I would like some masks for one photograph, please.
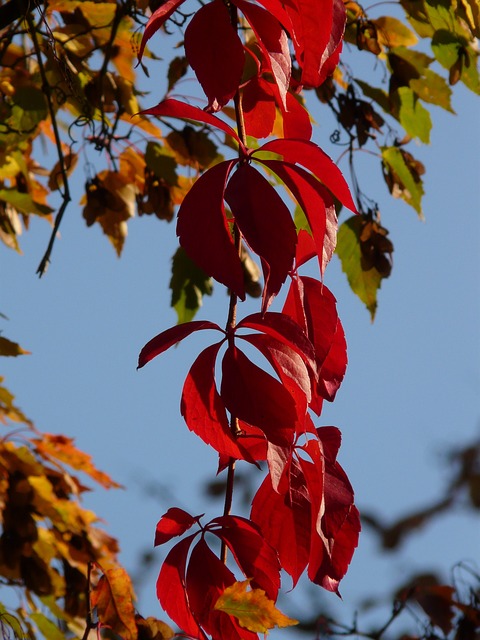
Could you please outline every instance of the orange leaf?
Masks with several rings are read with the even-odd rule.
[[[237,618],[240,625],[241,626],[255,633],[266,633],[271,629],[275,627],[286,627],[298,624],[298,621],[290,618],[285,615],[276,608],[274,602],[267,597],[262,589],[254,589],[247,591],[250,580],[246,580],[241,582],[236,582],[231,586],[226,588],[215,604],[214,609],[222,611]]]
[[[123,568],[117,567],[105,570],[98,583],[91,593],[91,604],[97,611],[97,615],[101,626],[108,627],[121,636],[123,640],[137,640],[138,632],[135,617],[135,611],[133,603],[133,590],[129,576]]]
[[[97,469],[92,462],[91,456],[76,448],[73,443],[73,439],[62,435],[42,434],[42,438],[32,439],[39,454],[50,460],[53,458],[67,464],[72,468],[82,472],[86,474],[105,488],[119,488],[122,486],[115,482],[105,473]]]

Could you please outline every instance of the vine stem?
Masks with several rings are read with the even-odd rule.
[[[227,470],[227,478],[224,503],[224,516],[230,514],[233,500],[233,496],[236,459],[230,458]],[[234,102],[238,134],[242,143],[246,148],[246,135],[241,96],[238,88],[234,98]],[[230,295],[228,317],[226,327],[227,335],[232,336],[236,323],[236,318],[238,302],[238,298],[236,294],[231,291]],[[236,29],[238,28],[238,11],[235,5],[231,4],[228,0],[224,0],[226,6],[229,12],[232,26]],[[239,256],[241,257],[242,235],[235,221],[233,228],[233,237],[235,247]],[[230,419],[230,428],[235,437],[239,431],[238,420],[237,416],[231,414]],[[225,565],[227,561],[227,548],[225,542],[222,541],[220,558]]]

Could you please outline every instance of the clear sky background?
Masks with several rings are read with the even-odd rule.
[[[216,455],[186,429],[179,412],[181,387],[190,364],[209,337],[194,337],[136,372],[137,353],[147,340],[177,321],[169,305],[170,260],[175,246],[175,227],[148,217],[131,220],[124,254],[119,261],[98,226],[86,229],[78,203],[84,180],[77,171],[76,199],[67,212],[48,273],[41,280],[34,274],[51,232],[47,224],[35,219],[21,241],[24,256],[0,247],[0,309],[10,320],[1,322],[2,333],[32,352],[30,356],[2,361],[7,386],[16,396],[18,404],[41,430],[74,436],[78,446],[93,455],[95,463],[127,488],[117,491],[95,490],[86,500],[121,543],[123,564],[135,574],[141,552],[151,549],[156,522],[169,506],[179,506],[194,514],[220,515],[222,503],[205,503],[202,486],[216,471]],[[426,166],[424,209],[426,221],[421,223],[412,209],[389,196],[376,159],[358,165],[365,190],[379,202],[383,221],[395,246],[393,273],[379,292],[379,307],[375,323],[349,288],[336,256],[328,267],[325,282],[336,296],[349,347],[349,369],[334,404],[327,406],[317,425],[337,425],[344,434],[339,458],[355,488],[358,504],[391,521],[438,498],[450,475],[445,452],[480,435],[480,173],[479,160],[480,124],[477,98],[458,85],[453,102],[457,117],[432,108],[434,123],[430,147],[420,146],[412,151]],[[395,555],[380,554],[376,539],[366,531],[342,587],[343,605],[331,594],[326,599],[348,623],[358,602],[367,595],[382,595],[414,572],[438,567],[447,575],[458,560],[480,563],[480,522],[462,508],[414,535]],[[143,615],[163,616],[154,595],[156,575],[165,551],[156,550],[154,568],[145,575],[141,587],[139,609]],[[217,294],[206,302],[198,317],[224,323],[227,312],[226,294],[218,287]],[[315,610],[310,595],[299,587],[291,596],[296,605],[291,614],[310,614]],[[314,140],[334,155],[338,151],[327,146],[332,124],[322,125],[320,111]],[[248,302],[241,315],[257,309],[257,303]],[[273,632],[272,639],[294,634]],[[163,95],[152,94],[152,106]]]

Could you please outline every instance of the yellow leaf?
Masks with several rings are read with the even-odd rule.
[[[236,582],[231,586],[226,588],[215,604],[214,609],[222,611],[237,618],[240,625],[241,626],[255,633],[266,633],[271,629],[275,627],[286,627],[298,624],[298,621],[290,618],[285,615],[276,608],[274,602],[268,598],[262,589],[254,589],[247,591],[250,580],[246,580],[241,582]]]
[[[414,33],[404,24],[398,19],[388,16],[384,16],[370,21],[376,26],[378,42],[382,45],[391,48],[399,46],[411,46],[417,43],[418,39]]]
[[[108,627],[121,636],[123,640],[137,640],[138,635],[133,602],[133,590],[129,576],[123,568],[116,567],[105,570],[97,585],[92,591],[91,600],[92,607],[96,608],[98,618],[102,626]]]
[[[72,468],[76,470],[81,471],[100,484],[105,488],[119,488],[122,486],[115,482],[105,473],[97,469],[93,463],[91,456],[76,448],[73,443],[73,439],[62,435],[57,435],[44,433],[41,438],[32,440],[36,447],[38,453],[44,458],[51,461],[53,459],[67,464]]]

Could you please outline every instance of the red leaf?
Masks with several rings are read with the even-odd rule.
[[[306,140],[310,140],[312,133],[312,126],[309,113],[301,103],[297,100],[290,90],[286,95],[286,110],[282,109],[283,121],[283,134],[284,138],[298,138]]]
[[[342,527],[331,542],[331,550],[328,554],[319,539],[317,538],[312,546],[309,562],[309,566],[308,573],[310,580],[328,590],[339,594],[338,587],[339,583],[346,573],[355,549],[358,544],[359,533],[361,528],[358,510],[353,504]]]
[[[285,161],[294,164],[301,164],[318,178],[347,208],[356,213],[356,208],[351,195],[347,184],[340,170],[327,154],[320,149],[317,145],[312,142],[305,140],[277,139],[266,143],[255,152],[264,151],[270,151],[282,155]]]
[[[206,639],[206,635],[200,628],[191,611],[185,588],[185,573],[187,556],[192,542],[196,534],[187,537],[175,545],[168,554],[162,566],[157,582],[157,594],[160,604],[167,614],[186,634],[196,638]]]
[[[295,259],[296,267],[298,268],[317,255],[315,243],[312,237],[308,231],[301,229],[298,234],[298,239],[297,244],[296,255]]]
[[[321,367],[319,374],[319,389],[323,397],[332,402],[343,380],[345,374],[347,362],[347,346],[343,327],[338,317],[336,329],[330,349]]]
[[[292,23],[289,15],[285,9],[284,3],[277,0],[262,0],[258,2],[282,24],[293,40],[296,36],[294,32]]]
[[[287,492],[289,487],[288,482],[288,473],[285,473],[286,468],[291,464],[293,449],[280,447],[279,446],[268,443],[267,456],[267,461],[272,487],[276,493],[283,495]]]
[[[246,241],[254,252],[260,256],[264,273],[265,285],[263,294],[262,313],[264,313],[273,298],[279,291],[293,263],[297,238],[295,227],[288,209],[276,191],[260,173],[248,164],[240,165],[231,178],[225,191],[225,198]]]
[[[335,298],[328,288],[313,278],[303,277],[300,280],[302,286],[299,290],[297,282],[292,282],[284,307],[283,312],[290,316],[298,323],[306,321],[307,327],[307,334],[314,346],[319,374],[318,393],[327,399],[332,399],[343,379],[347,364],[346,345],[343,334],[343,328],[338,333],[339,325]],[[318,413],[317,409],[322,407],[312,404],[311,408]]]
[[[217,599],[226,588],[235,582],[235,576],[210,549],[202,537],[195,546],[192,551],[189,561],[186,576],[186,587],[189,606],[195,618],[207,633],[211,633],[209,618]]]
[[[244,64],[244,51],[242,43],[231,23],[229,13],[222,0],[215,0],[200,8],[194,15],[185,32],[185,53],[208,99],[207,111],[212,112],[220,110],[235,94],[241,81]]]
[[[291,34],[295,49],[297,60],[302,70],[301,84],[312,87],[318,87],[333,70],[339,60],[337,55],[333,67],[329,60],[332,55],[336,54],[343,35],[346,15],[342,4],[328,0],[296,0],[295,3],[287,4],[285,8],[292,23],[292,29],[288,31]]]
[[[181,412],[189,429],[195,433],[222,455],[254,462],[249,453],[243,447],[240,440],[235,440],[230,428],[225,408],[216,388],[214,375],[215,363],[219,348],[222,343],[218,343],[207,348],[197,357],[188,374],[184,384],[181,403]]]
[[[172,327],[159,334],[148,342],[142,349],[139,356],[137,369],[142,367],[154,358],[165,351],[172,346],[187,337],[193,332],[206,329],[213,329],[222,331],[217,324],[209,321],[192,321]]]
[[[140,112],[144,115],[154,115],[160,117],[170,117],[191,120],[201,122],[215,127],[223,131],[228,135],[233,137],[239,144],[241,148],[245,150],[235,130],[224,122],[219,118],[211,114],[206,112],[199,108],[182,102],[172,98],[168,98],[160,102],[157,106]]]
[[[295,352],[299,354],[305,362],[315,372],[315,351],[313,345],[307,337],[301,326],[285,314],[276,312],[268,312],[263,315],[259,313],[255,313],[245,317],[237,325],[237,329],[248,327],[267,334],[281,341],[292,348]]]
[[[207,170],[194,184],[185,197],[178,212],[177,233],[180,243],[192,260],[210,276],[214,278],[236,293],[241,299],[245,299],[245,287],[242,266],[226,218],[223,200],[226,181],[235,162],[227,161],[218,164]]]
[[[271,89],[271,85],[260,77],[255,76],[245,84],[242,90],[242,105],[244,112],[245,127],[247,135],[257,138],[264,138],[269,136],[273,130],[276,114],[275,101]]]
[[[337,427],[330,426],[328,427],[320,427],[315,430],[322,445],[324,455],[328,463],[334,464],[341,444],[342,435],[340,431]]]
[[[307,406],[311,399],[311,380],[306,366],[302,358],[292,349],[282,342],[266,335],[254,334],[246,336],[242,336],[242,338],[257,348],[266,358],[271,365],[278,376],[282,384],[288,391],[296,403],[296,410],[297,416],[304,416],[307,411]]]
[[[148,21],[143,35],[138,56],[139,61],[141,61],[147,41],[163,26],[166,21],[185,0],[166,0],[151,16]]]
[[[154,545],[155,546],[166,543],[174,537],[181,535],[191,527],[197,520],[197,518],[195,518],[180,508],[170,508],[161,518],[157,525],[156,530]]]
[[[232,415],[249,424],[260,428],[265,434],[268,440],[281,446],[288,446],[292,443],[297,417],[295,401],[281,383],[251,362],[240,350],[234,346],[228,348],[224,356],[222,364],[222,372],[221,395],[225,405]]]
[[[278,552],[282,568],[292,577],[294,587],[307,564],[310,547],[311,525],[311,507],[305,488],[303,475],[294,459],[289,467],[289,491],[283,495],[278,494],[273,488],[271,479],[268,475],[257,492],[252,502],[251,519],[259,525],[265,538]]]
[[[291,62],[287,36],[279,21],[265,9],[244,0],[235,0],[236,6],[242,11],[255,34],[259,45],[266,58],[267,65],[273,76],[277,87],[281,104],[287,109],[286,96],[290,82],[291,70]]]
[[[269,167],[281,179],[291,192],[304,212],[310,226],[315,243],[317,255],[319,259],[322,278],[326,267],[333,254],[336,242],[336,214],[333,200],[327,189],[313,176],[303,169],[290,163],[273,160],[266,160],[261,162]],[[330,232],[327,236],[327,225]]]
[[[213,519],[208,525],[208,529],[226,543],[233,555],[237,564],[245,576],[252,579],[252,587],[257,587],[263,589],[271,600],[276,601],[280,584],[280,566],[276,552],[262,536],[257,525],[245,518],[227,515]],[[219,525],[220,529],[216,529],[215,525]]]

